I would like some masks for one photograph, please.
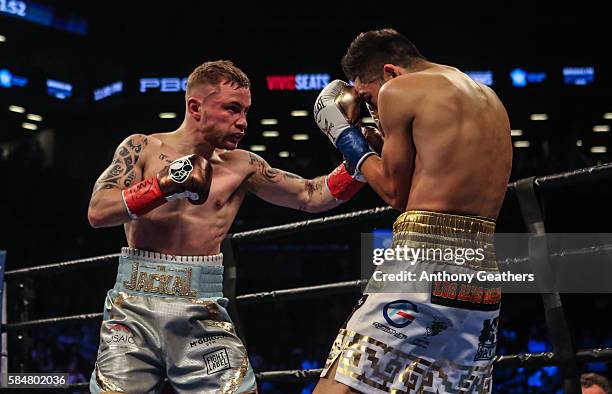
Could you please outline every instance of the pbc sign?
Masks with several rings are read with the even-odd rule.
[[[163,92],[173,92],[186,91],[187,83],[187,78],[184,78],[169,77],[165,78],[141,78],[139,81],[139,90],[142,94],[152,90]]]
[[[322,90],[330,81],[330,74],[296,74],[294,75],[273,75],[267,76],[267,82],[268,90],[272,91],[277,90]]]

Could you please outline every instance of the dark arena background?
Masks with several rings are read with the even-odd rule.
[[[183,81],[194,67],[207,60],[230,59],[251,78],[252,107],[248,115],[249,127],[239,147],[257,152],[273,166],[310,178],[328,173],[342,158],[312,120],[313,102],[322,88],[332,79],[345,79],[339,61],[351,41],[360,31],[391,26],[405,35],[433,62],[452,65],[493,88],[509,111],[514,149],[511,182],[498,222],[498,233],[538,232],[537,222],[544,222],[546,233],[609,233],[612,216],[612,140],[612,75],[610,14],[584,2],[542,7],[535,3],[472,4],[417,8],[387,3],[342,2],[319,4],[280,2],[113,2],[0,0],[0,233],[0,250],[5,250],[2,371],[14,373],[69,373],[70,392],[88,392],[88,382],[95,361],[104,296],[115,280],[118,250],[126,245],[123,227],[92,229],[87,220],[87,208],[94,181],[110,163],[116,146],[130,134],[176,130],[184,116]],[[247,196],[231,229],[223,251],[230,268],[225,284],[243,337],[262,393],[310,393],[316,383],[315,372],[267,373],[271,371],[315,370],[322,367],[334,337],[360,295],[360,234],[389,230],[398,212],[383,210],[339,217],[337,224],[315,219],[384,207],[385,203],[367,186],[352,200],[324,214],[310,214],[268,204],[253,196]],[[503,296],[493,393],[563,393],[571,376],[590,371],[611,378],[612,298],[610,293],[508,294]],[[289,226],[265,235],[246,231],[314,219],[298,232]],[[285,293],[266,292],[335,283],[342,285]],[[517,186],[528,177],[536,177],[534,194]],[[52,264],[51,268],[27,269]]]

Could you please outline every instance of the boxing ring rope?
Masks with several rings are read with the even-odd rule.
[[[344,292],[358,292],[367,281],[359,280],[241,295],[235,296],[235,285],[237,273],[236,260],[233,255],[233,243],[254,242],[299,233],[306,230],[317,230],[359,222],[369,219],[393,216],[394,212],[389,206],[252,230],[228,235],[222,246],[226,271],[226,284],[230,288],[225,292],[232,305],[239,303],[245,305],[263,302],[300,299]],[[612,163],[542,177],[521,179],[508,185],[508,192],[514,193],[518,199],[524,221],[528,228],[540,241],[529,247],[529,256],[517,260],[545,262],[550,260],[550,256],[566,256],[572,254],[585,254],[612,250],[612,245],[566,251],[550,255],[542,253],[547,250],[543,217],[536,190],[552,190],[612,179]],[[542,294],[547,323],[553,345],[553,352],[533,354],[521,354],[495,357],[495,365],[501,367],[521,366],[530,367],[555,364],[561,366],[566,392],[579,392],[577,363],[596,361],[612,361],[612,348],[575,351],[558,293]],[[118,253],[15,270],[5,272],[5,281],[17,281],[59,270],[71,272],[117,261]],[[49,325],[86,322],[102,319],[102,312],[8,323],[1,326],[1,332],[18,332]],[[261,372],[256,374],[258,380],[302,380],[318,376],[320,369],[306,370]],[[85,389],[89,383],[70,384],[70,390]],[[234,308],[235,321],[239,329],[239,320]],[[19,287],[24,288],[26,284],[20,283]]]

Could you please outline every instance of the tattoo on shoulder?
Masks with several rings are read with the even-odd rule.
[[[257,167],[256,169],[257,173],[261,175],[267,182],[274,183],[278,183],[281,179],[282,175],[281,171],[270,167],[269,164],[259,157],[249,152],[249,164]]]
[[[160,160],[170,164],[170,163],[174,162],[168,158],[169,156],[164,154],[160,154],[159,157]]]
[[[93,194],[97,193],[100,190],[105,189],[122,188],[130,186],[134,180],[136,176],[134,167],[138,161],[142,151],[148,144],[148,140],[146,136],[137,135],[132,137],[119,146],[113,158],[112,164],[105,170],[96,183],[94,187]]]

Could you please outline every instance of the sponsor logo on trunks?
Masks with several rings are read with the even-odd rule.
[[[475,356],[473,361],[484,360],[490,360],[494,357],[497,341],[498,322],[499,318],[495,318],[493,319],[487,319],[483,321],[483,327],[480,334],[479,339],[478,348]]]
[[[372,325],[376,328],[393,336],[399,339],[406,339],[407,337],[406,335],[396,331],[396,330],[378,322],[373,322]]]
[[[130,332],[129,328],[127,326],[120,324],[110,324],[108,327],[110,335],[105,335],[104,338],[105,343],[110,346],[126,346],[135,345],[134,339]]]
[[[231,368],[229,359],[226,348],[225,348],[202,355],[204,360],[207,374],[209,375],[226,370]]]
[[[213,334],[215,335],[211,335],[201,338],[199,338],[190,342],[190,347],[194,347],[200,345],[210,346],[215,344],[218,340],[224,338],[228,336],[227,334]]]
[[[431,302],[435,304],[470,310],[493,311],[499,309],[501,298],[501,287],[488,288],[459,282],[449,281],[434,281],[432,286],[431,295]]]
[[[385,305],[383,309],[383,316],[389,325],[396,328],[403,328],[412,323],[415,319],[414,313],[419,313],[416,305],[409,301],[405,300],[396,300]]]
[[[426,334],[421,336],[414,339],[411,343],[415,345],[423,348],[427,348],[430,344],[430,337],[436,336],[449,327],[449,324],[446,322],[437,320],[433,320],[426,328]]]

